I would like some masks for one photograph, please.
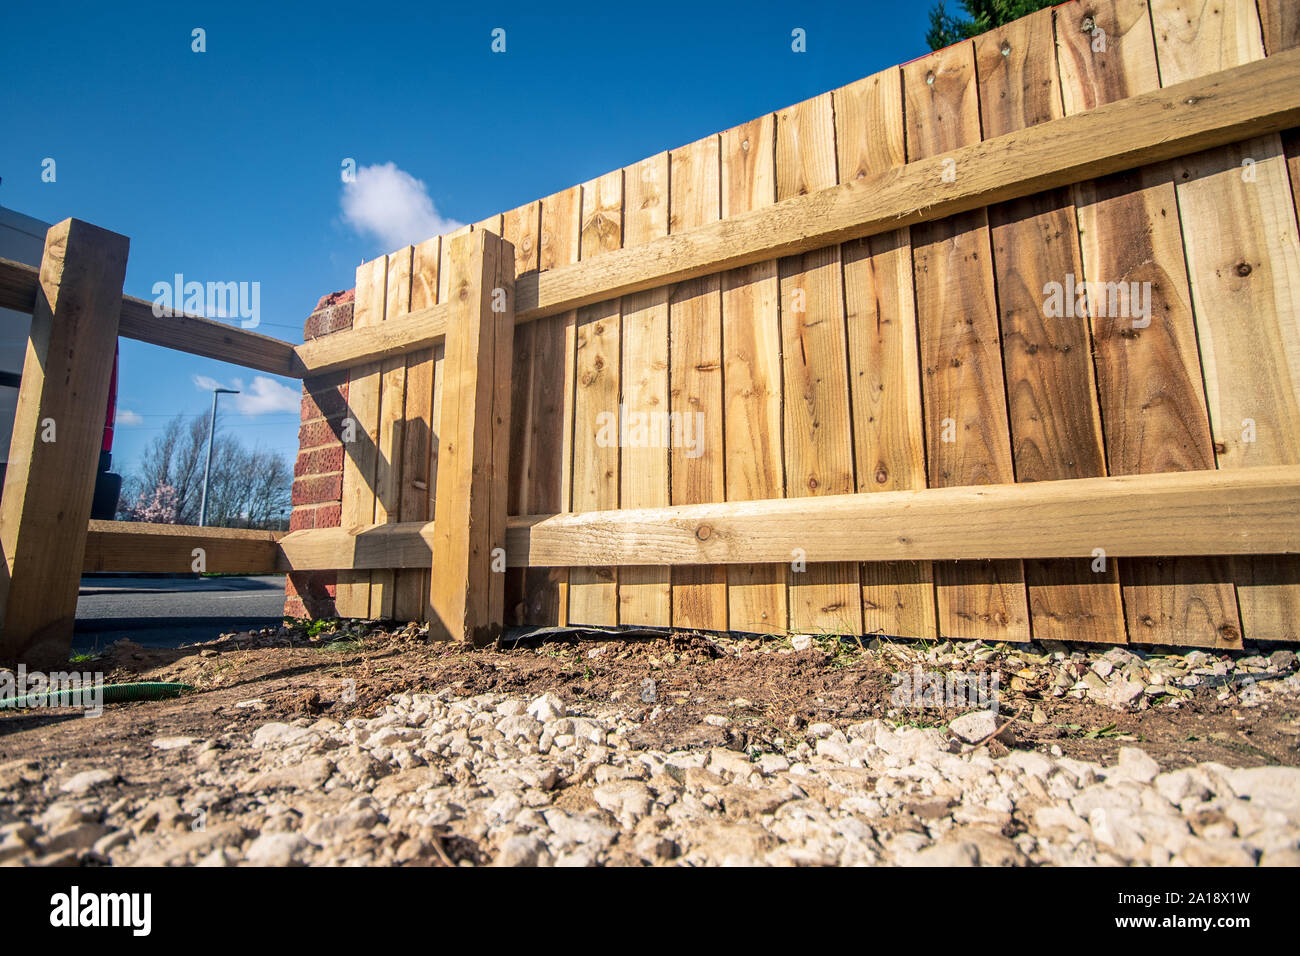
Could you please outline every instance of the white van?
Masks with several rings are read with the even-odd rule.
[[[17,388],[21,376],[30,324],[30,315],[6,309],[0,309],[0,466],[7,464],[17,401]],[[49,224],[0,206],[0,257],[39,267]]]

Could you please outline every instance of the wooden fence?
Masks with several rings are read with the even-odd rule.
[[[1300,18],[1286,1],[1101,0],[1066,4],[460,230],[366,263],[358,270],[353,328],[292,347],[194,319],[199,336],[123,308],[120,332],[285,374],[350,373],[341,526],[267,538],[278,568],[339,570],[340,615],[429,620],[438,633],[484,642],[506,623],[653,626],[718,630],[1240,646],[1243,638],[1300,641],[1300,252],[1296,208],[1300,174]],[[100,556],[130,532],[133,554],[176,551],[175,532],[96,526],[90,538]],[[25,480],[12,455],[3,513],[12,610],[23,561],[14,559],[9,486]],[[0,289],[27,289],[8,267]]]

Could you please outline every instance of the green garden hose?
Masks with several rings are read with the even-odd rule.
[[[36,706],[79,706],[85,701],[86,695],[102,692],[103,703],[123,703],[165,699],[177,697],[184,691],[193,689],[192,685],[174,682],[133,682],[129,683],[105,685],[97,689],[92,685],[81,688],[62,689],[53,693],[46,692],[32,693],[19,697],[11,697],[0,700],[0,709],[15,709]]]

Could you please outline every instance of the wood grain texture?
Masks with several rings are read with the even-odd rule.
[[[1279,53],[1300,47],[1300,5],[1287,0],[1259,0],[1259,10],[1266,53],[1271,57]],[[1281,140],[1287,163],[1293,202],[1298,218],[1300,218],[1300,129],[1291,129],[1281,133]]]
[[[293,344],[224,322],[190,314],[154,315],[154,302],[130,296],[121,296],[118,330],[120,336],[269,373],[290,377],[302,378],[302,369]],[[0,307],[31,314],[34,309],[39,282],[38,268],[26,264],[0,258]]]
[[[129,243],[127,238],[72,218],[50,227],[46,236],[13,425],[0,517],[0,666],[66,664],[71,648],[79,584],[103,431],[103,409],[107,406]]]
[[[382,362],[379,414],[379,435],[375,482],[375,523],[381,524],[401,520],[402,468],[406,407],[406,356],[396,356]],[[395,318],[410,312],[413,247],[408,246],[388,254],[384,319]],[[370,613],[372,617],[387,620],[395,618],[396,581],[391,571],[374,571],[371,576]]]
[[[1300,240],[1285,158],[1278,135],[1267,135],[1180,159],[1173,166],[1213,436],[1219,468],[1244,468],[1300,462]],[[1203,6],[1180,0],[1158,0],[1151,5],[1160,80],[1165,86],[1262,58],[1265,53],[1255,3],[1239,0]],[[1300,635],[1300,562],[1264,557],[1234,562],[1243,635],[1247,639],[1296,640]]]
[[[574,263],[521,278],[517,322],[529,322],[623,295],[878,234],[1153,163],[1246,138],[1300,126],[1300,51],[1289,50],[1262,61],[1124,100],[1012,134],[910,163],[907,167],[833,187],[657,240],[636,251],[611,253],[589,263]],[[399,336],[370,337],[353,330],[293,348],[297,359],[289,375],[313,375],[382,358],[402,348]],[[445,314],[437,309],[403,328],[414,349],[440,342]],[[950,183],[940,178],[950,158],[964,171]]]
[[[1070,506],[1126,529],[1096,531],[1094,547],[1118,546],[1099,581],[1090,566],[1093,548],[1064,553],[1035,533],[1001,546],[965,538],[965,518],[947,511],[958,545],[938,549],[939,528],[925,525],[926,547],[886,540],[848,580],[850,624],[818,625],[844,608],[832,589],[794,603],[773,577],[829,511],[781,511],[811,480],[819,496],[841,476],[843,494],[885,500],[908,489],[958,493],[1008,484],[1065,485],[1108,473],[1142,478],[1212,467],[1232,454],[1258,454],[1259,437],[1224,442],[1220,418],[1257,399],[1223,363],[1250,350],[1266,356],[1258,393],[1296,397],[1286,319],[1295,304],[1274,297],[1280,333],[1225,347],[1201,316],[1215,245],[1180,235],[1189,217],[1182,195],[1201,180],[1241,171],[1230,164],[1204,171],[1189,151],[1225,155],[1300,122],[1300,51],[1279,49],[1271,64],[1250,32],[1253,4],[1168,3],[1154,15],[1179,46],[1159,61],[1144,0],[1101,0],[1032,16],[988,35],[610,175],[466,230],[527,235],[534,222],[536,251],[516,260],[519,334],[508,360],[514,430],[508,438],[510,543],[512,621],[645,624],[761,631],[832,630],[1016,639],[1122,640],[1126,623],[1135,640],[1235,646],[1241,635],[1234,580],[1259,631],[1286,631],[1294,610],[1275,596],[1299,585],[1284,561],[1239,561],[1241,540],[1206,546],[1202,537],[1145,527],[1145,547],[1170,547],[1161,558],[1137,550],[1136,517]],[[346,333],[325,352],[302,348],[304,362],[385,359],[444,340],[449,310],[435,304],[407,314],[392,330]],[[1151,283],[1152,321],[1139,327],[1107,307],[1045,315],[1046,286],[1064,279]],[[707,409],[699,456],[632,440],[626,416],[662,403],[676,412]],[[1277,249],[1295,243],[1295,202],[1280,146],[1281,178],[1262,168],[1272,214],[1243,229],[1283,227],[1248,250],[1251,274],[1276,272]],[[1264,33],[1292,35],[1292,17],[1265,0]],[[764,542],[735,541],[749,521],[774,520],[780,534]],[[376,524],[358,535],[367,551],[408,540]],[[1167,521],[1192,520],[1192,505],[1154,497]],[[1058,511],[1073,548],[1082,548],[1083,523]],[[836,533],[839,550],[813,550],[824,559],[865,555]],[[911,510],[891,531],[904,539],[916,530]],[[867,521],[836,504],[837,519]],[[640,177],[666,167],[666,183]]]
[[[674,285],[669,297],[670,410],[679,428],[670,437],[671,503],[686,504],[722,501],[725,497],[722,372],[721,289],[719,276],[711,276]],[[716,134],[670,152],[670,233],[690,229],[720,219],[720,140]],[[727,572],[721,567],[691,567],[672,570],[672,626],[718,631],[728,629]]]
[[[346,330],[319,337],[295,347],[297,359],[306,376],[310,377],[370,364],[412,352],[441,346],[445,339],[449,307],[436,304],[416,310],[405,316],[366,327]]]
[[[418,522],[431,519],[431,448],[436,441],[437,423],[433,416],[433,399],[436,358],[434,348],[411,352],[406,358],[404,406],[402,427],[401,482],[399,520],[403,522]],[[407,313],[436,304],[441,250],[441,237],[433,237],[413,247]],[[428,569],[399,571],[394,578],[394,618],[400,621],[424,621],[429,586]],[[395,321],[395,315],[385,321]]]
[[[1258,9],[1266,52],[1268,56],[1300,46],[1300,5],[1290,0],[1258,0]]]
[[[442,426],[442,417],[446,364],[446,344],[435,347],[433,351],[433,384],[429,455],[428,515],[431,519],[436,517],[440,450]],[[424,599],[424,621],[431,621],[433,612],[431,597],[432,591],[432,560],[425,565],[428,571],[421,580],[426,589]],[[439,257],[439,277],[446,275],[449,268],[449,243],[444,241],[440,244]]]
[[[579,309],[576,324],[576,370],[573,425],[572,507],[575,511],[618,508],[620,455],[617,432],[620,397],[621,316],[618,299]],[[583,185],[580,243],[581,257],[586,261],[619,249],[622,243],[623,172],[618,170]],[[618,623],[617,572],[611,568],[595,566],[572,568],[569,575],[568,620],[573,624],[612,626]]]
[[[912,229],[913,257],[927,437],[929,484],[932,488],[1009,482],[1014,480],[987,214],[982,209]],[[981,139],[973,44],[965,41],[903,67],[908,160],[935,155]],[[943,636],[967,639],[1026,641],[1030,636],[1023,570],[1018,561],[935,565],[939,631]],[[959,162],[948,170],[959,182],[968,172]]]
[[[471,231],[485,231],[490,232],[496,235],[500,235],[502,230],[503,214],[497,214],[471,224]]]
[[[809,561],[860,561],[869,555],[891,560],[947,560],[1088,557],[1096,546],[1117,557],[1141,555],[1151,546],[1172,555],[1276,553],[1295,554],[1300,545],[1300,467],[1282,467],[1126,476],[742,502],[516,519],[510,532],[518,539],[511,549],[519,560],[571,563],[591,554],[614,566],[643,561],[649,554],[666,563],[706,564],[783,561],[793,543],[807,540]]]
[[[1108,469],[1112,475],[1210,469],[1215,466],[1171,168],[1166,163],[1074,186],[1084,273],[1099,283],[1135,283],[1150,290],[1150,323],[1092,310],[1091,325]],[[1228,561],[1199,557],[1163,557],[1119,562],[1128,639],[1138,643],[1232,647],[1241,639],[1236,597]],[[1057,8],[1058,53],[1064,109],[1073,113],[1158,88],[1159,82],[1149,12],[1145,0],[1107,0],[1087,5],[1073,3]],[[1105,49],[1082,25],[1088,16],[1105,39]]]
[[[783,259],[779,267],[780,279],[786,492],[791,498],[855,492],[842,269],[838,246]],[[776,157],[777,199],[782,200],[835,186],[838,178],[832,94],[827,93],[776,113]],[[857,566],[805,564],[802,553],[792,564],[788,575],[790,630],[851,635],[861,631],[862,607],[859,572]]]
[[[530,437],[534,428],[532,397],[534,384],[533,351],[535,323],[527,323],[515,329],[512,365],[512,400],[509,457],[507,514],[522,514],[528,496],[529,482],[534,463]],[[534,202],[502,214],[502,236],[514,246],[516,276],[537,272],[540,261],[541,203]],[[505,620],[507,625],[522,625],[525,620],[525,569],[513,568],[507,574],[505,585]]]
[[[218,528],[136,522],[89,520],[82,570],[89,573],[103,572],[162,573],[192,574],[195,560],[194,548],[204,550],[206,570],[211,573],[256,574],[273,574],[279,571],[280,550],[276,544],[282,533],[248,529]]]
[[[779,284],[778,263],[772,260],[722,274],[722,321],[726,500],[733,501],[782,497],[785,493],[782,433],[783,428]],[[723,219],[774,203],[776,195],[775,161],[775,117],[769,114],[720,134]],[[785,634],[788,623],[786,568],[778,565],[731,566],[726,569],[729,629],[739,632]]]
[[[1300,47],[1300,5],[1288,0],[1259,0],[1259,10],[1266,53],[1269,57]],[[1292,129],[1282,132],[1281,137],[1290,175],[1293,197],[1300,215],[1300,130]]]
[[[358,366],[350,374],[347,417],[344,421],[344,465],[342,481],[341,527],[348,528],[372,525],[375,520],[375,485],[379,454],[379,428],[383,362]],[[353,319],[353,327],[363,329],[382,324],[386,305],[387,256],[381,256],[357,267]],[[336,608],[341,618],[370,618],[371,576],[369,571],[340,571],[337,582]]]
[[[483,229],[450,241],[448,260],[448,300],[458,306],[455,321],[449,325],[439,443],[440,499],[433,537],[430,601],[430,635],[434,638],[461,640],[481,646],[499,637],[503,623],[506,533],[506,460],[508,453],[513,316],[514,251],[508,242]]]
[[[530,390],[529,469],[526,493],[520,503],[525,513],[565,511],[571,508],[576,340],[576,311],[540,320],[533,330],[532,367]],[[539,241],[539,269],[547,270],[578,261],[581,224],[581,187],[574,187],[541,200],[541,231]],[[567,623],[568,569],[529,569],[525,575],[523,623],[538,625],[554,625]]]
[[[668,289],[658,289],[622,298],[621,363],[622,411],[629,426],[621,440],[620,507],[656,507],[670,504],[669,451],[651,426],[652,417],[669,411],[669,354]],[[669,154],[664,152],[624,169],[623,244],[626,249],[668,234]],[[623,625],[668,627],[671,623],[671,571],[665,567],[627,567],[618,572],[618,622]]]
[[[1263,61],[1115,103],[1011,135],[952,150],[952,157],[933,155],[902,170],[846,184],[650,244],[641,251],[610,255],[596,266],[557,269],[520,284],[521,317],[525,321],[622,294],[880,233],[1181,156],[1189,152],[1300,126],[1300,53],[1288,51]],[[943,180],[944,160],[952,158],[963,173],[950,183]],[[939,123],[932,131],[941,137],[947,128]]]
[[[910,231],[906,229],[844,244],[842,251],[857,491],[865,493],[926,487],[923,422]],[[840,182],[848,182],[901,166],[906,160],[901,71],[895,67],[833,92]],[[927,563],[872,562],[861,565],[863,624],[865,633],[928,638],[936,636],[936,605],[932,567]]]
[[[908,561],[955,559],[1088,556],[1096,544],[1121,557],[1140,555],[1153,546],[1170,555],[1297,553],[1300,549],[1300,467],[1278,466],[889,492],[732,502],[572,514],[517,516],[507,522],[511,564],[577,565],[596,558],[615,567],[641,564],[650,557],[663,564],[783,563],[792,542],[811,539],[810,561],[860,561],[869,556]],[[284,569],[309,570],[344,566],[384,567],[389,560],[422,566],[430,553],[417,542],[430,539],[429,525],[411,524],[291,532],[279,540]]]
[[[1046,290],[1084,280],[1074,208],[1069,189],[1060,189],[990,207],[989,214],[1015,475],[1017,481],[1044,481],[1106,475],[1088,315],[1054,307]],[[1007,135],[1063,116],[1056,62],[1053,12],[1047,8],[982,35],[974,40],[983,136]],[[1032,632],[1037,638],[1123,644],[1127,639],[1116,563],[1091,559],[1071,562],[1029,561],[1024,563]]]

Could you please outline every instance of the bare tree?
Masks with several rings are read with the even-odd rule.
[[[152,440],[142,457],[139,472],[126,480],[118,513],[122,519],[197,525],[200,512],[209,414],[189,421],[181,414],[169,422],[163,433]],[[268,528],[279,527],[290,506],[292,471],[284,457],[263,448],[247,448],[237,437],[222,434],[214,441],[212,465],[208,491],[208,522],[211,526]]]

